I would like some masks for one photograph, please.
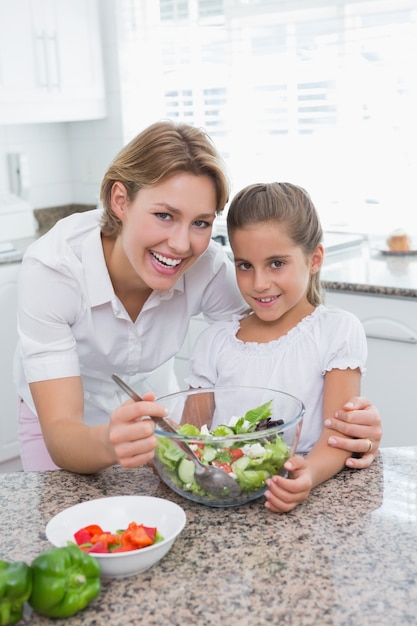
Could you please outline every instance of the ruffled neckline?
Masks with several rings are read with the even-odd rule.
[[[287,345],[298,340],[298,338],[308,332],[317,318],[326,310],[324,305],[319,305],[313,312],[302,319],[297,325],[292,328],[284,335],[275,340],[264,343],[252,342],[245,342],[236,337],[241,325],[241,320],[251,314],[235,314],[232,318],[231,322],[232,330],[231,339],[235,347],[244,351],[268,352],[268,353],[283,349]]]

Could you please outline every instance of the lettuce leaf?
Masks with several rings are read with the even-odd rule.
[[[272,399],[266,403],[254,409],[252,409],[246,412],[245,416],[240,418],[236,423],[234,427],[235,434],[239,434],[248,432],[252,432],[255,430],[256,426],[261,420],[266,419],[272,415],[271,409],[272,405]]]

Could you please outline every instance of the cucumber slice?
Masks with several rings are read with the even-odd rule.
[[[194,470],[195,466],[192,460],[186,458],[182,458],[178,463],[176,467],[176,472],[179,479],[185,484],[191,484],[194,480]]]
[[[209,463],[213,461],[216,457],[218,452],[217,449],[212,446],[205,445],[202,456],[202,461],[208,464]]]
[[[246,469],[249,465],[251,461],[251,460],[248,456],[244,455],[232,463],[231,466],[234,472],[237,471],[237,472],[246,470]]]

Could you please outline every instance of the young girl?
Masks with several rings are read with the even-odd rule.
[[[187,381],[191,387],[250,385],[276,388],[300,397],[306,408],[297,452],[307,456],[296,455],[285,464],[290,477],[275,476],[267,481],[266,507],[275,512],[287,512],[307,498],[312,488],[333,476],[343,468],[348,455],[345,450],[328,447],[328,439],[332,434],[330,418],[353,396],[358,396],[367,353],[366,337],[360,322],[354,315],[339,309],[327,309],[322,303],[320,287],[320,270],[323,260],[322,230],[316,210],[308,194],[300,187],[288,183],[253,184],[237,194],[230,205],[227,218],[228,229],[239,289],[250,309],[246,314],[233,316],[232,321],[216,323],[203,332],[195,345],[191,361],[191,374]]]

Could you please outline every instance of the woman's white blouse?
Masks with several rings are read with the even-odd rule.
[[[225,386],[234,385],[268,387],[287,392],[301,399],[306,409],[298,448],[299,452],[308,452],[319,438],[322,428],[322,404],[325,373],[333,369],[359,368],[364,374],[367,354],[366,335],[360,322],[352,313],[339,309],[328,309],[322,305],[280,339],[267,343],[244,343],[236,337],[242,317],[235,315],[231,321],[213,324],[201,333],[194,346],[190,364],[190,374],[187,380],[191,387]]]
[[[82,375],[85,398],[85,422],[92,424],[107,420],[109,413],[127,399],[111,379],[112,373],[118,373],[140,393],[152,391],[160,396],[178,389],[173,369],[173,359],[181,347],[186,336],[191,316],[203,313],[208,322],[227,319],[245,307],[236,285],[234,268],[219,244],[211,241],[208,249],[169,291],[154,291],[146,302],[137,320],[133,323],[114,291],[105,262],[101,241],[100,226],[101,210],[94,210],[62,219],[46,234],[31,245],[24,256],[19,279],[18,329],[19,343],[15,361],[15,380],[20,395],[34,411],[28,382]]]

